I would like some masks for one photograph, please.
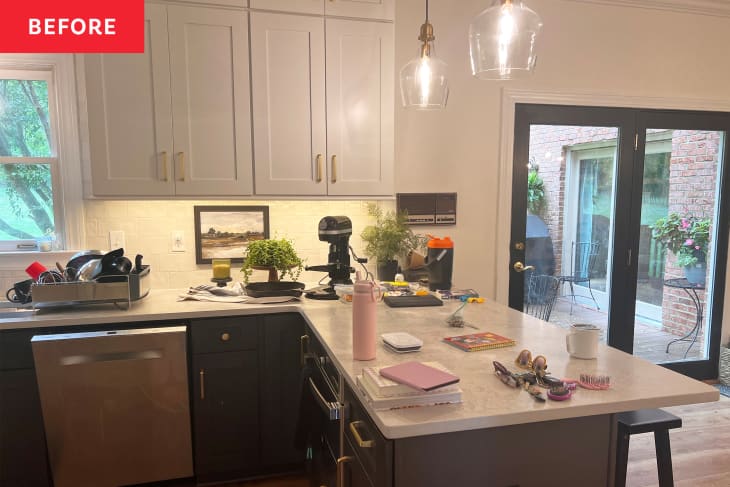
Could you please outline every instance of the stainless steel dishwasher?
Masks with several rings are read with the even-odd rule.
[[[34,336],[32,345],[52,473],[55,487],[111,487],[193,476],[186,346],[186,326]]]

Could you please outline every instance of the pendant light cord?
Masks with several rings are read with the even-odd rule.
[[[425,12],[426,16],[425,19],[426,23],[428,23],[429,15],[429,0],[425,0]]]

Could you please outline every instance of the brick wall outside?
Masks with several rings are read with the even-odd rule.
[[[574,145],[615,141],[618,129],[607,127],[589,127],[532,125],[530,133],[529,157],[532,164],[538,166],[540,176],[544,182],[546,204],[541,216],[549,228],[553,243],[557,269],[561,269],[564,200],[565,196],[566,154]],[[669,198],[669,212],[714,217],[715,190],[717,179],[718,153],[720,145],[720,134],[713,132],[685,131],[675,130],[672,136],[672,151],[670,159]],[[662,326],[666,331],[679,335],[687,333],[695,324],[696,314],[695,306],[683,290],[663,287]],[[675,265],[676,258],[668,251],[665,266],[665,279],[683,276],[683,270]],[[704,292],[700,292],[701,303],[706,306]],[[662,130],[649,129],[651,134]]]

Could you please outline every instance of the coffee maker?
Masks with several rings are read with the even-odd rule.
[[[318,227],[319,241],[325,241],[329,243],[328,263],[323,265],[306,266],[304,270],[327,272],[330,280],[327,285],[310,291],[305,294],[310,299],[337,299],[333,285],[338,284],[352,284],[350,274],[356,271],[350,265],[349,238],[352,234],[352,222],[347,216],[326,216],[320,220]]]

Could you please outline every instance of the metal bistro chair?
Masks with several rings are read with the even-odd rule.
[[[538,275],[532,274],[529,279],[529,283],[528,290],[525,301],[525,312],[535,317],[544,321],[548,321],[557,298],[560,282],[556,277],[547,275]]]
[[[591,284],[591,279],[593,271],[599,252],[600,244],[596,242],[580,242],[576,245],[573,241],[571,247],[571,271],[569,275],[561,275],[557,277],[561,285],[567,281],[570,286],[570,291],[571,303],[570,314],[572,315],[573,304],[576,303],[576,295],[574,291],[574,284],[579,283],[587,283],[590,294],[597,310],[601,310],[592,291]]]

